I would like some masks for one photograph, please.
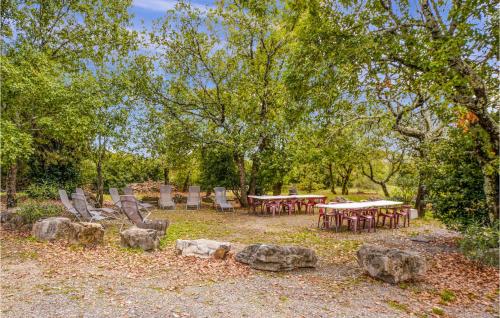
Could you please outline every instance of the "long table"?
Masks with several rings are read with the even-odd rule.
[[[315,206],[321,208],[342,209],[355,209],[366,208],[381,207],[396,206],[401,205],[404,203],[403,202],[384,200],[379,200],[377,201],[356,202],[342,203],[334,203],[322,204],[318,204]]]
[[[259,196],[255,195],[249,195],[248,197],[260,202],[261,204],[261,208],[262,210],[262,205],[266,201],[284,200],[297,199],[297,200],[302,199],[326,199],[326,196],[322,195],[308,194],[304,195],[263,195]],[[255,206],[256,205],[252,204],[252,209],[255,214]],[[299,206],[299,211],[300,209],[300,204]]]

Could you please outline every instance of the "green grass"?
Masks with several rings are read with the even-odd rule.
[[[179,239],[198,239],[203,238],[212,239],[216,239],[222,236],[230,235],[232,231],[219,222],[213,221],[204,221],[186,220],[184,221],[180,221],[172,222],[167,230],[167,234],[160,240],[160,246],[163,247]]]
[[[394,309],[405,312],[410,312],[409,307],[405,304],[403,304],[397,301],[392,300],[388,300],[387,302],[388,306]]]
[[[453,291],[446,289],[445,289],[441,291],[440,296],[440,303],[445,304],[446,304],[455,300],[456,298],[456,297]]]
[[[444,315],[444,310],[438,307],[433,307],[432,309],[432,313],[433,313],[440,316]]]

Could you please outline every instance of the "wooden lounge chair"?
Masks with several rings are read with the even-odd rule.
[[[149,229],[153,229],[165,234],[167,228],[169,224],[169,220],[149,220],[148,218],[150,213],[144,216],[140,212],[141,208],[133,195],[121,195],[120,198],[122,208],[121,208],[123,212],[131,222],[136,226],[140,228]]]
[[[68,212],[72,214],[76,219],[80,221],[81,219],[81,217],[77,210],[73,206],[69,199],[66,191],[62,189],[59,189],[59,194],[61,201]]]
[[[172,190],[172,186],[168,185],[160,185],[160,197],[158,201],[158,203],[159,207],[163,209],[170,208],[175,209],[176,205],[172,198],[171,194]]]
[[[227,190],[223,187],[216,187],[214,188],[215,196],[215,205],[216,209],[220,208],[222,212],[226,209],[234,212],[234,208],[231,203],[227,202],[226,191]]]
[[[81,216],[83,220],[90,222],[98,221],[107,219],[107,217],[103,215],[102,215],[97,211],[91,211],[87,208],[87,204],[84,196],[80,194],[76,193],[72,193],[72,198],[73,204],[75,208]]]
[[[201,206],[200,186],[190,186],[187,200],[186,205],[186,210],[190,207],[194,207],[198,210]]]

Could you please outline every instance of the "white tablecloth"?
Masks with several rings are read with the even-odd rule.
[[[336,203],[322,204],[318,204],[315,206],[321,208],[344,209],[357,209],[361,208],[382,207],[402,205],[404,203],[402,202],[384,200],[380,200],[378,201],[357,202],[343,203]]]
[[[275,200],[296,199],[303,199],[312,198],[310,199],[317,198],[326,198],[326,196],[322,195],[317,195],[312,194],[308,195],[279,195],[275,196],[267,195],[258,196],[254,195],[250,195],[247,197],[259,200]]]

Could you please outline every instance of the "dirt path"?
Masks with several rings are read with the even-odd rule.
[[[58,243],[43,243],[34,241],[26,234],[2,231],[1,308],[3,317],[286,317],[498,317],[498,270],[476,266],[456,253],[455,234],[444,229],[435,222],[417,222],[409,229],[389,230],[360,234],[326,232],[315,229],[316,216],[297,216],[272,218],[249,216],[245,214],[223,214],[210,211],[195,212],[157,212],[154,217],[172,219],[172,225],[163,251],[143,253],[120,248],[117,243],[118,234],[112,226],[106,230],[106,245],[89,250]],[[266,242],[303,245],[315,248],[320,258],[318,268],[287,273],[270,273],[251,270],[231,259],[223,261],[176,257],[172,247],[175,238],[192,238],[205,237],[233,241],[238,249],[251,242]],[[355,261],[355,251],[363,242],[410,248],[426,255],[430,265],[429,277],[424,281],[394,286],[371,279],[361,272]],[[414,235],[424,235],[430,241],[426,243],[412,241]],[[448,290],[454,297],[443,302],[443,290]]]

